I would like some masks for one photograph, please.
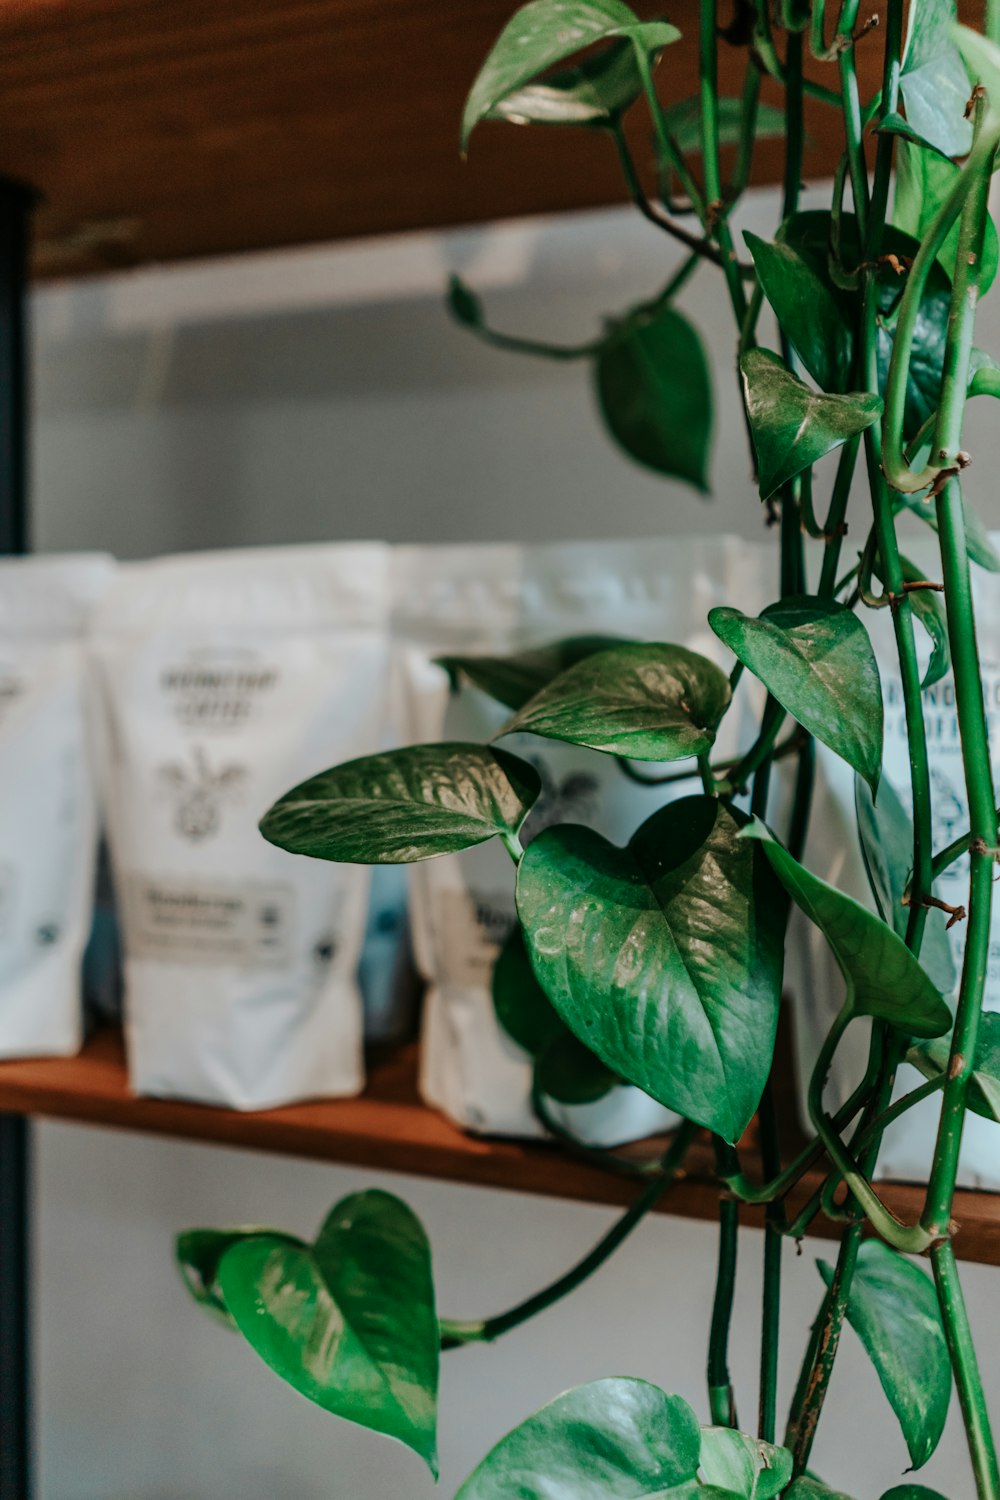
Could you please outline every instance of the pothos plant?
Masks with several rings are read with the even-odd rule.
[[[616,440],[645,466],[704,488],[711,419],[707,363],[697,335],[674,301],[702,264],[717,268],[734,316],[734,346],[759,490],[780,538],[778,597],[757,619],[723,606],[708,621],[735,659],[731,674],[682,646],[577,638],[508,657],[447,662],[513,712],[497,744],[430,744],[354,760],[289,791],[262,820],[263,835],[283,848],[324,859],[372,864],[419,861],[499,838],[512,856],[519,927],[498,962],[494,988],[500,1020],[537,1057],[535,1099],[591,1097],[620,1078],[683,1116],[664,1156],[616,1166],[642,1177],[634,1203],[598,1245],[556,1282],[506,1313],[466,1323],[437,1316],[427,1236],[410,1209],[386,1192],[358,1192],[334,1207],[312,1243],[269,1229],[187,1232],[177,1248],[190,1288],[296,1389],[330,1411],[406,1442],[435,1470],[439,1352],[498,1337],[577,1287],[669,1190],[696,1135],[711,1135],[720,1187],[718,1274],[708,1342],[708,1427],[682,1398],[637,1379],[610,1378],[564,1393],[501,1440],[460,1488],[460,1500],[809,1499],[836,1494],[808,1466],[845,1320],[860,1335],[899,1422],[914,1469],[933,1454],[956,1386],[979,1500],[1000,1500],[997,1459],[953,1247],[952,1205],[965,1112],[1000,1113],[1000,1035],[982,1007],[998,836],[970,582],[970,560],[1000,567],[962,493],[964,412],[970,396],[1000,394],[1000,366],[972,344],[977,299],[996,276],[999,249],[987,202],[1000,139],[1000,9],[990,0],[983,34],[958,26],[947,1],[890,0],[880,30],[844,0],[831,27],[823,0],[741,0],[721,25],[716,0],[700,0],[698,97],[669,98],[674,25],[639,19],[622,0],[530,0],[504,29],[471,89],[462,124],[463,146],[483,119],[601,131],[611,142],[639,211],[688,252],[661,294],[616,318],[597,341],[553,349],[489,329],[476,296],[456,280],[450,302],[458,318],[494,345],[592,361],[601,411]],[[588,747],[630,763],[679,761],[701,790],[666,803],[620,848],[577,824],[550,824],[524,847],[518,835],[540,791],[537,770],[502,747],[512,729]],[[773,1074],[786,919],[791,901],[821,930],[844,977],[844,1004],[822,1048],[807,1092],[813,1135],[790,1161],[778,1141]],[[803,866],[815,739],[843,758],[858,776],[859,829],[878,915]],[[843,1224],[784,1430],[776,1414],[783,1248],[822,1212]],[[949,848],[934,848],[916,627],[933,639],[925,683],[952,671],[971,825]],[[766,1204],[758,1415],[752,1431],[741,1427],[727,1365],[738,1221],[743,1203]],[[886,1124],[934,1094],[940,1118],[921,1213],[901,1223],[872,1182]],[[884,708],[865,612],[891,610],[908,732],[912,821],[887,784],[880,789]],[[964,954],[955,1002],[947,1003],[920,954],[937,876],[962,854],[970,859]],[[784,204],[773,238],[736,238],[731,221],[760,134],[781,132],[785,145]],[[844,143],[828,210],[800,211],[804,95],[821,101]],[[758,737],[736,764],[716,764],[712,744],[747,672],[767,690]],[[862,1017],[871,1023],[867,1070],[837,1110],[824,1088],[840,1039]],[[909,511],[937,531],[941,569],[925,578],[900,553],[895,522]],[[651,121],[655,189],[646,188],[622,120],[637,105]],[[779,828],[765,822],[776,758],[795,766],[790,814]],[[883,48],[882,87],[862,99],[855,58],[860,46]],[[736,50],[746,66],[741,98],[719,97],[719,49]],[[894,1100],[895,1071],[904,1056],[917,1062],[925,1081]],[[788,1210],[798,1183],[819,1167],[823,1183],[794,1216]],[[784,86],[781,113],[759,102],[764,75]],[[776,316],[778,349],[762,342],[764,305]],[[891,1500],[926,1500],[933,1492],[907,1481]],[[752,1163],[743,1137],[755,1115],[760,1159]],[[731,178],[719,168],[722,144],[737,145]],[[855,549],[845,552],[849,504]]]

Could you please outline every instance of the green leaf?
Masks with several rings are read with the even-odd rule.
[[[951,664],[950,646],[943,593],[933,590],[922,589],[909,591],[910,604],[914,614],[928,634],[932,644],[932,652],[921,684],[922,688],[928,688],[948,675]],[[904,581],[911,583],[924,580],[924,573],[906,557],[900,557]]]
[[[350,1195],[332,1209],[312,1246],[291,1245],[286,1239],[258,1238],[238,1242],[221,1257],[218,1277],[225,1303],[244,1337],[265,1362],[298,1392],[330,1412],[402,1441],[420,1455],[437,1475],[436,1423],[439,1341],[429,1246],[421,1224],[406,1205],[386,1192],[371,1190]]]
[[[963,495],[963,506],[966,549],[970,560],[992,573],[1000,572],[1000,558],[980,517]],[[901,503],[936,532],[938,528],[935,501],[915,497],[900,497]]]
[[[785,904],[764,860],[749,853],[756,847],[738,837],[746,819],[709,797],[695,796],[672,802],[653,815],[621,850],[583,826],[563,825],[547,829],[530,844],[518,869],[517,905],[534,971],[564,1021],[610,1068],[660,1102],[731,1141],[738,1140],[757,1107],[771,1064],[781,982]]]
[[[610,635],[580,635],[506,656],[443,656],[435,660],[450,674],[454,685],[463,676],[477,688],[512,710],[518,710],[533,696],[568,668],[600,651],[622,644],[634,644]]]
[[[867,631],[850,609],[834,601],[801,595],[771,606],[755,619],[730,606],[713,608],[708,617],[711,628],[789,713],[877,788],[881,769],[883,737],[883,707],[878,667]]]
[[[897,151],[894,218],[898,226],[918,240],[922,239],[938,209],[953,187],[962,170],[954,162],[914,145],[902,142]],[[980,274],[979,295],[985,295],[992,285],[997,273],[1000,245],[993,219],[987,218]],[[953,280],[959,245],[960,222],[956,220],[936,259],[949,280]]]
[[[535,1071],[536,1081],[543,1094],[560,1103],[571,1105],[590,1104],[606,1096],[621,1080],[587,1047],[560,1023],[561,1033],[538,1058]]]
[[[664,111],[668,130],[683,154],[701,152],[703,142],[702,105],[700,96],[695,95],[670,105]],[[743,102],[740,98],[723,96],[716,99],[718,139],[721,146],[738,145],[742,140],[744,132]],[[754,140],[783,138],[785,132],[785,118],[782,109],[762,101],[758,106]]]
[[[780,239],[770,243],[747,231],[744,236],[765,295],[776,315],[783,331],[795,348],[806,369],[825,392],[846,393],[851,382],[854,350],[854,327],[845,314],[843,299],[795,247]]]
[[[646,319],[629,323],[604,345],[595,362],[596,392],[601,414],[612,436],[629,456],[653,471],[689,482],[703,494],[708,488],[707,470],[711,441],[712,417],[712,390],[707,359],[699,336],[688,320],[670,306],[662,306]]]
[[[722,1427],[702,1428],[700,1475],[705,1482],[748,1500],[770,1500],[779,1495],[791,1479],[793,1463],[791,1453],[786,1449],[769,1444],[742,1432]]]
[[[625,644],[591,655],[566,671],[535,695],[508,722],[500,733],[528,732],[639,760],[672,761],[706,753],[714,742],[716,727],[729,704],[731,692],[726,674],[706,658],[681,646],[662,644]]]
[[[506,1034],[534,1058],[539,1057],[553,1041],[567,1034],[566,1029],[535,977],[528,956],[520,926],[515,925],[500,950],[494,967],[492,979],[492,999],[497,1020]]]
[[[953,25],[950,29],[951,36],[965,62],[969,75],[986,89],[989,97],[991,113],[995,114],[1000,107],[1000,49],[994,41],[965,25]]]
[[[480,844],[497,835],[516,834],[541,790],[536,769],[505,751],[474,744],[446,743],[416,746],[356,759],[313,777],[284,795],[263,818],[259,827],[267,840],[288,851],[334,861],[365,864],[409,863]]]
[[[968,1108],[984,1118],[1000,1123],[1000,1012],[984,1012],[980,1019],[974,1070],[966,1099]],[[906,1057],[928,1080],[946,1075],[950,1056],[950,1038],[940,1038],[911,1048]]]
[[[799,1477],[786,1492],[784,1500],[853,1500],[843,1492],[832,1490],[820,1481],[809,1475]]]
[[[871,393],[817,394],[792,374],[777,356],[767,350],[755,349],[745,352],[740,361],[744,395],[757,461],[760,498],[767,499],[784,483],[875,422],[882,413],[882,399]]]
[[[880,1500],[944,1500],[940,1493],[919,1485],[909,1484],[904,1484],[893,1488],[882,1496]]]
[[[912,873],[913,839],[912,821],[891,784],[883,779],[880,785],[877,805],[873,800],[870,789],[861,777],[855,777],[855,806],[862,854],[869,882],[879,915],[904,940],[908,923],[908,909],[902,901]],[[956,985],[955,966],[944,912],[932,909],[927,915],[920,957],[921,964],[936,988],[944,994],[950,993]]]
[[[920,148],[934,152],[946,159],[951,160],[939,148],[917,132],[911,124],[899,112],[890,112],[882,117],[875,129],[875,134],[887,134],[894,135]]]
[[[461,143],[464,152],[473,128],[502,101],[578,51],[602,41],[624,37],[647,52],[655,53],[681,36],[676,28],[664,22],[642,22],[623,0],[531,0],[514,14],[491,49],[470,91],[463,113]]]
[[[746,838],[760,840],[774,869],[789,895],[826,937],[847,983],[845,1005],[853,1015],[868,1015],[883,1020],[910,1036],[930,1038],[944,1034],[951,1027],[951,1014],[945,1002],[916,959],[889,926],[856,901],[805,869],[774,838],[759,820],[746,829]]]
[[[475,292],[465,284],[457,274],[452,274],[449,279],[447,302],[448,308],[456,320],[465,327],[478,328],[482,326],[483,318],[481,301]]]
[[[597,128],[612,127],[644,91],[632,40],[622,38],[599,53],[586,56],[579,65],[549,75],[544,82],[530,83],[501,99],[489,111],[486,118],[521,125],[573,125]]]
[[[217,1280],[219,1265],[224,1254],[234,1245],[244,1240],[261,1237],[301,1246],[302,1240],[274,1229],[259,1227],[242,1227],[230,1229],[197,1228],[180,1233],[175,1239],[175,1260],[185,1285],[196,1302],[229,1327],[235,1328],[235,1323],[223,1299]]]
[[[907,38],[900,77],[900,87],[908,120],[915,131],[948,157],[964,155],[972,145],[972,127],[964,115],[971,89],[968,76],[952,34],[956,16],[954,0],[914,0],[909,9]]]
[[[927,1462],[938,1445],[948,1413],[952,1387],[951,1368],[935,1290],[930,1278],[915,1264],[877,1240],[867,1240],[861,1247],[848,1301],[847,1318],[861,1340],[901,1426],[912,1465],[917,1469]],[[833,1268],[823,1261],[817,1263],[827,1287],[832,1282]]]
[[[455,1500],[590,1500],[665,1500],[673,1491],[695,1479],[702,1439],[695,1415],[686,1402],[638,1379],[602,1379],[570,1391],[548,1404],[500,1440],[460,1488]]]

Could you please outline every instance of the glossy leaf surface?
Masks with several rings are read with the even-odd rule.
[[[764,1442],[743,1432],[721,1427],[709,1427],[702,1430],[700,1475],[705,1482],[723,1491],[752,1500],[772,1500],[784,1490],[791,1478],[793,1464],[791,1452]]]
[[[271,1240],[281,1240],[293,1245],[303,1245],[302,1241],[281,1231],[262,1227],[243,1227],[230,1229],[197,1228],[180,1233],[175,1240],[175,1260],[183,1281],[195,1300],[229,1327],[236,1327],[224,1301],[217,1281],[219,1265],[224,1254],[236,1244],[244,1240],[263,1236]]]
[[[599,53],[585,57],[579,65],[548,75],[544,81],[530,83],[499,100],[489,111],[486,118],[515,124],[572,125],[598,128],[612,126],[642,93],[643,87],[632,41],[623,38]]]
[[[626,643],[619,637],[604,635],[581,635],[505,656],[448,656],[437,658],[438,664],[448,671],[454,681],[464,677],[476,687],[513,711],[519,709],[533,696],[571,666],[602,650]]]
[[[694,1483],[702,1440],[696,1416],[686,1402],[638,1379],[601,1379],[565,1393],[527,1419],[498,1443],[459,1489],[456,1500],[599,1500],[664,1500],[682,1486]]]
[[[975,1066],[967,1094],[967,1105],[969,1109],[987,1119],[1000,1123],[1000,1012],[986,1012],[980,1017]],[[944,1037],[910,1048],[907,1059],[929,1079],[944,1075],[948,1068],[950,1053],[950,1041]]]
[[[909,123],[922,136],[948,157],[963,155],[972,147],[972,128],[964,113],[972,86],[952,34],[957,17],[954,0],[914,0],[909,9],[907,36],[900,77],[900,87]]]
[[[712,427],[712,389],[706,356],[699,336],[688,320],[671,306],[663,306],[646,320],[632,323],[605,344],[595,362],[596,391],[600,410],[610,433],[629,456],[653,471],[687,481],[704,493],[708,487],[707,471]]]
[[[652,53],[677,40],[680,34],[676,28],[664,22],[642,22],[623,0],[532,0],[518,9],[504,28],[478,73],[464,107],[460,142],[464,151],[476,123],[492,112],[501,101],[579,51],[598,42],[625,37]]]
[[[880,783],[877,805],[873,800],[870,789],[860,777],[855,778],[855,807],[862,854],[870,887],[879,913],[901,939],[905,939],[909,910],[902,901],[912,873],[913,845],[913,826],[910,817],[889,781]],[[920,963],[937,989],[948,995],[955,987],[957,977],[944,911],[928,910],[920,954]]]
[[[671,761],[705,753],[714,742],[716,726],[729,704],[731,693],[728,678],[712,661],[684,647],[664,644],[625,644],[591,655],[566,671],[528,701],[504,727],[502,734],[526,731],[638,760]]]
[[[877,420],[882,412],[882,398],[870,393],[818,394],[793,375],[775,354],[758,348],[744,353],[740,362],[744,395],[757,461],[760,498],[767,499],[787,481]]]
[[[668,1107],[735,1142],[756,1110],[771,1063],[781,982],[785,903],[764,859],[739,834],[745,820],[709,797],[695,796],[668,804],[643,825],[622,850],[589,829],[569,824],[548,829],[531,843],[519,867],[516,902],[536,975],[567,1025],[614,1071]]]
[[[541,791],[536,769],[505,751],[475,744],[450,743],[417,746],[360,758],[313,777],[279,799],[259,825],[265,838],[286,850],[329,860],[354,863],[408,863],[467,848],[504,833],[516,833]]]
[[[765,295],[781,326],[811,376],[825,392],[846,393],[851,383],[854,352],[854,329],[845,312],[842,299],[796,247],[779,238],[770,243],[747,231],[744,236]]]
[[[351,1195],[333,1208],[312,1247],[298,1246],[274,1238],[242,1240],[223,1255],[217,1275],[225,1302],[244,1337],[265,1362],[298,1392],[330,1412],[396,1438],[415,1450],[436,1474],[436,1410],[439,1352],[439,1329],[435,1309],[429,1245],[421,1225],[406,1205],[386,1192],[372,1190]]]
[[[826,937],[848,985],[845,1003],[853,1014],[878,1017],[908,1035],[925,1038],[942,1035],[951,1027],[951,1014],[946,1003],[915,958],[888,925],[850,897],[820,879],[795,860],[770,834],[762,823],[756,822],[746,830],[747,838],[761,841],[774,869],[789,895]]]
[[[847,1318],[865,1347],[901,1427],[913,1467],[919,1468],[929,1460],[941,1438],[951,1397],[952,1381],[948,1351],[933,1283],[918,1265],[877,1240],[867,1240],[861,1247],[848,1301]],[[824,1281],[829,1287],[834,1270],[825,1262],[818,1262]]]
[[[802,595],[769,607],[757,618],[728,606],[714,608],[708,616],[711,628],[789,713],[876,788],[881,770],[883,738],[883,707],[878,667],[868,633],[853,612],[837,602]]]

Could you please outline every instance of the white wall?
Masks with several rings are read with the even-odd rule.
[[[168,549],[374,535],[395,539],[533,539],[726,529],[756,537],[761,525],[729,363],[732,340],[718,279],[702,270],[685,301],[716,353],[719,437],[711,502],[653,478],[621,459],[598,430],[583,367],[523,361],[478,347],[442,315],[439,287],[454,267],[486,290],[489,311],[503,327],[566,340],[590,336],[602,311],[654,291],[676,261],[671,245],[624,214],[593,214],[565,221],[238,262],[45,291],[36,298],[35,540],[41,548],[107,547],[128,558]],[[434,1489],[412,1454],[324,1415],[278,1384],[247,1350],[189,1308],[169,1264],[172,1233],[195,1222],[276,1222],[307,1233],[336,1197],[376,1178],[364,1173],[54,1125],[37,1129],[38,1409],[44,1500],[420,1500]],[[704,1413],[703,1360],[714,1238],[711,1227],[661,1218],[647,1225],[590,1287],[495,1348],[447,1356],[442,1399],[443,1496],[506,1428],[567,1385],[607,1373],[639,1373],[685,1395]],[[424,1215],[433,1239],[443,1312],[462,1317],[496,1311],[562,1269],[600,1234],[611,1215],[600,1209],[414,1180],[381,1178]],[[848,1334],[815,1464],[861,1500],[875,1498],[901,1474],[906,1459],[875,1378]],[[755,1408],[757,1236],[745,1233],[734,1361],[747,1426]],[[782,1382],[789,1387],[821,1289],[811,1244],[799,1260],[790,1249]],[[975,1267],[967,1278],[973,1311],[995,1334],[982,1340],[987,1381],[1000,1410],[996,1273]],[[955,1500],[973,1493],[954,1420],[938,1457],[921,1477]],[[1000,519],[986,461],[976,450],[969,488],[993,525]],[[754,201],[752,222],[766,233],[775,207],[768,196]]]

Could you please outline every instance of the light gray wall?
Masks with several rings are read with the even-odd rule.
[[[440,288],[448,269],[460,268],[483,289],[496,322],[536,337],[588,338],[603,311],[654,291],[677,261],[670,244],[624,214],[594,216],[199,267],[42,292],[36,300],[35,514],[37,544],[45,549],[107,547],[128,558],[164,550],[374,535],[400,540],[596,537],[710,529],[760,535],[761,507],[750,484],[741,416],[730,373],[732,336],[718,279],[701,271],[685,301],[715,354],[719,436],[711,502],[650,477],[617,455],[597,428],[584,368],[523,361],[480,348],[441,315]],[[38,1129],[37,1321],[42,1500],[423,1500],[434,1488],[412,1454],[323,1415],[277,1383],[244,1347],[189,1309],[169,1264],[172,1233],[196,1222],[276,1222],[307,1233],[337,1196],[376,1179],[404,1195],[425,1218],[433,1238],[443,1311],[465,1317],[497,1310],[563,1269],[602,1232],[611,1215],[589,1207],[46,1124]],[[442,1407],[443,1496],[509,1425],[567,1386],[603,1374],[638,1373],[686,1396],[704,1413],[702,1364],[715,1235],[709,1226],[658,1218],[583,1293],[492,1350],[470,1350],[446,1359]],[[815,1465],[862,1500],[880,1495],[906,1465],[874,1375],[848,1335]],[[812,1243],[798,1260],[790,1250],[782,1383],[789,1388],[821,1288]],[[748,1426],[755,1406],[757,1235],[745,1232],[734,1360]],[[954,1420],[938,1457],[922,1477],[955,1500],[973,1500]],[[996,1331],[996,1273],[969,1269],[972,1311]],[[1000,519],[986,458],[977,453],[969,487],[994,525]],[[983,1339],[987,1381],[1000,1408],[1000,1342]],[[749,220],[766,233],[776,208],[768,194],[754,201]]]

